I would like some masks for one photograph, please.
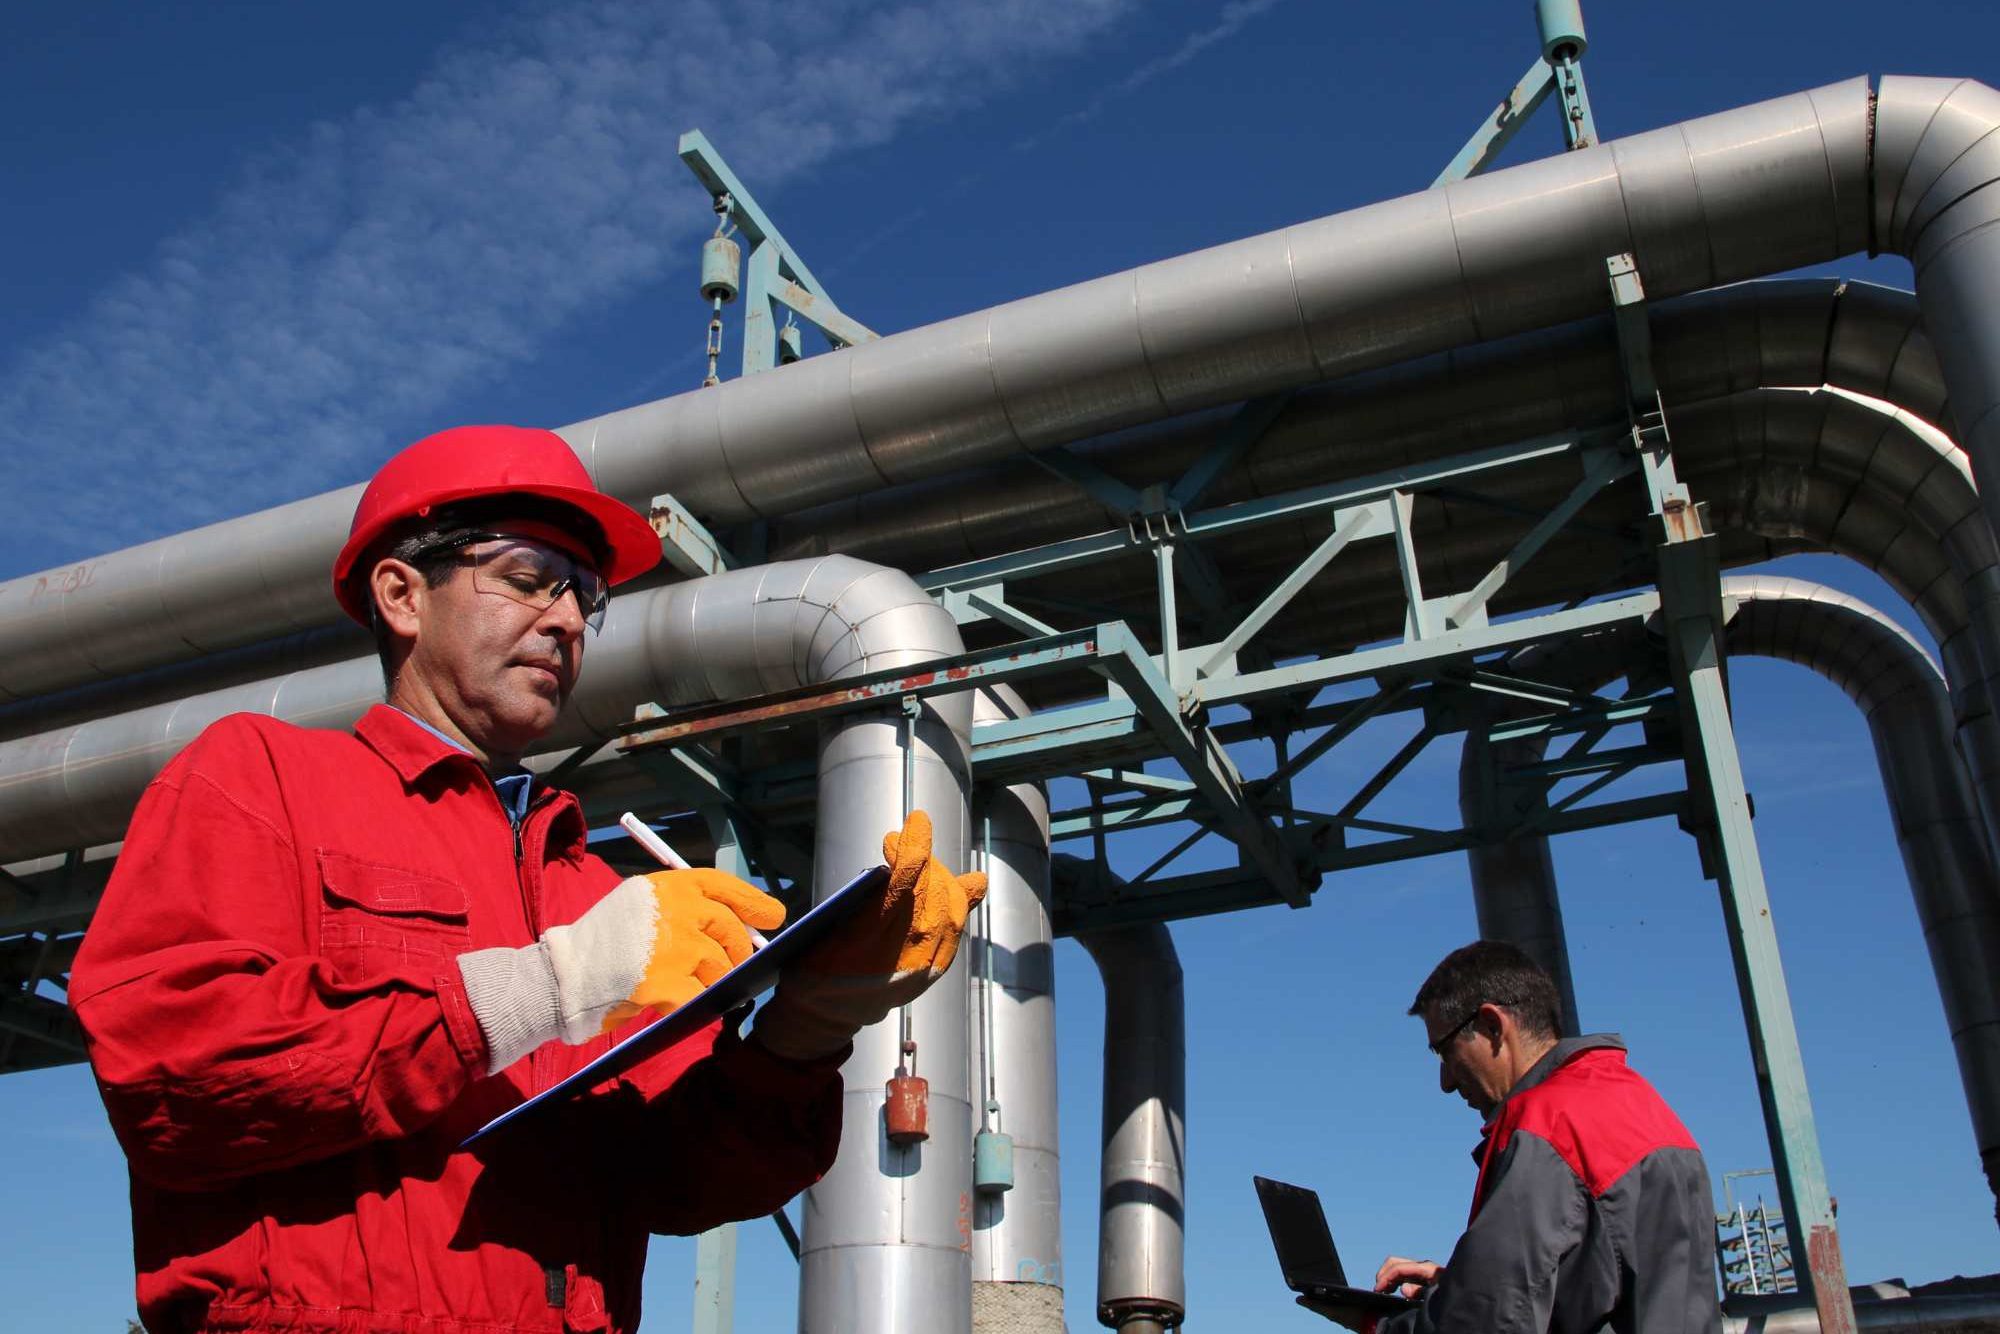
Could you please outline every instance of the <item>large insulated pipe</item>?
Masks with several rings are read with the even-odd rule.
[[[1512,942],[1550,974],[1559,995],[1561,1035],[1578,1037],[1582,1032],[1549,840],[1497,838],[1499,831],[1514,828],[1547,806],[1541,789],[1497,786],[1491,765],[1497,748],[1486,744],[1480,727],[1469,732],[1460,772],[1460,810],[1465,827],[1489,840],[1467,849],[1473,871],[1478,938]]]
[[[1736,607],[1726,635],[1729,653],[1776,657],[1808,667],[1842,688],[1864,713],[1874,743],[1894,825],[1952,1037],[1976,1139],[1990,1186],[2000,1199],[2000,882],[1964,772],[1950,757],[1951,716],[1942,677],[1928,655],[1895,624],[1858,600],[1816,584],[1770,576],[1730,576],[1723,581],[1723,595]],[[1514,842],[1543,846],[1539,863],[1516,854],[1496,859],[1477,849],[1470,855],[1474,892],[1484,924],[1489,914],[1528,943],[1559,939],[1560,916],[1535,921],[1537,907],[1558,901],[1552,870],[1537,882],[1534,866],[1547,866],[1546,836],[1527,836]],[[1542,655],[1529,670],[1593,689],[1618,675],[1638,645],[1618,636],[1600,636]],[[1523,751],[1484,756],[1476,733],[1469,737],[1461,772],[1489,763],[1519,763],[1534,758]]]
[[[799,1334],[840,1334],[865,1329],[891,1334],[970,1334],[972,1301],[968,1227],[974,1118],[969,1100],[967,952],[962,950],[945,977],[903,1013],[860,1033],[844,1070],[842,1141],[833,1167],[804,1196],[799,1301]],[[899,827],[910,808],[929,811],[934,827],[934,853],[959,870],[967,867],[972,698],[962,694],[933,698],[912,718],[895,709],[821,725],[814,867],[816,900],[880,857],[883,831]],[[912,665],[959,650],[959,636],[951,617],[900,574],[892,576],[893,594],[862,610],[853,630],[869,649],[848,671]],[[887,1081],[903,1070],[928,1079],[928,1142],[900,1145],[888,1140]],[[777,688],[785,668],[770,659],[791,646],[754,634],[736,637],[742,672],[719,697]],[[728,588],[721,588],[712,619],[722,624],[746,622]],[[688,628],[702,633],[698,614]]]
[[[1035,782],[980,789],[975,798],[973,840],[990,880],[970,958],[974,1114],[976,1122],[1011,1141],[1011,1187],[1001,1191],[998,1180],[982,1182],[977,1172],[1001,1166],[994,1158],[976,1160],[971,1240],[973,1328],[976,1334],[1064,1334],[1059,1166],[1053,934],[1050,912],[1048,797]],[[975,698],[975,724],[1024,717],[1029,709],[1016,691],[1004,686],[979,691]]]
[[[1153,923],[1079,934],[1076,939],[1097,963],[1106,990],[1103,1090],[1103,1122],[1097,1312],[1101,1323],[1123,1334],[1156,1334],[1181,1324],[1186,1308],[1184,1261],[1186,1144],[1185,1132],[1185,1028],[1182,970],[1166,926]]]
[[[1876,104],[1873,144],[1871,249],[1906,255],[1915,268],[1917,295],[1951,389],[1963,445],[1974,461],[1989,521],[2000,530],[2000,225],[2000,93],[1974,81],[1931,78],[1885,77]]]
[[[1460,182],[1065,288],[564,428],[601,488],[637,503],[668,490],[712,524],[768,516],[1169,416],[1598,313],[1607,308],[1606,255],[1634,252],[1647,292],[1657,299],[1836,258],[1869,245],[1870,93],[1860,77]],[[323,578],[352,509],[353,492],[337,492],[0,585],[0,698],[19,697],[259,640],[337,618]]]
[[[1798,390],[1761,390],[1673,410],[1677,464],[1718,523],[1793,535],[1823,535],[1824,544],[1875,569],[1908,598],[1938,642],[1957,720],[1957,745],[1970,773],[1991,843],[2000,843],[2000,719],[1993,706],[2000,693],[2000,549],[1985,518],[1967,456],[1937,429],[1885,403],[1839,394]],[[1729,485],[1704,485],[1708,468],[1734,468]],[[1761,453],[1761,466],[1748,473],[1734,466],[1754,449]]]

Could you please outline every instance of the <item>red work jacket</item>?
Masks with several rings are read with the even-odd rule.
[[[469,949],[530,944],[548,926],[573,920],[620,879],[585,849],[585,821],[573,796],[542,788],[517,836],[479,764],[392,709],[375,707],[349,733],[303,729],[255,715],[228,716],[207,729],[148,787],[73,970],[70,994],[112,1124],[130,1160],[138,1304],[149,1331],[275,1329],[363,1334],[635,1329],[648,1232],[687,1233],[772,1211],[825,1172],[837,1148],[841,1101],[837,1059],[795,1066],[714,1027],[569,1105],[462,1151],[455,1146],[472,1129],[606,1049],[609,1038],[574,1048],[551,1042],[494,1077],[454,959]]]

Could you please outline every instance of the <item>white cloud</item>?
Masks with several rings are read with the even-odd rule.
[[[1210,47],[1235,35],[1248,23],[1276,6],[1282,0],[1230,0],[1221,7],[1215,23],[1188,35],[1172,52],[1142,64],[1112,84],[1082,107],[1064,116],[1051,128],[1021,141],[1015,145],[1018,152],[1031,149],[1052,134],[1093,119],[1111,103],[1129,96],[1157,78],[1187,65]]]
[[[135,515],[177,527],[296,497],[363,474],[383,447],[434,407],[525,360],[594,305],[657,277],[713,219],[674,153],[679,130],[699,123],[768,189],[847,148],[885,141],[911,120],[976,102],[1040,59],[1075,51],[1136,5],[1138,0],[949,0],[928,4],[849,0],[689,0],[675,5],[602,0],[537,9],[474,45],[443,53],[420,83],[394,104],[363,107],[246,166],[205,218],[163,241],[151,267],[115,278],[58,331],[0,364],[0,452],[17,463],[7,515],[14,541],[72,548],[79,528],[99,536],[98,549],[135,539]]]

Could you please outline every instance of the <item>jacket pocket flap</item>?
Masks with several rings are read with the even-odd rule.
[[[386,915],[406,915],[463,920],[468,914],[468,901],[464,887],[441,878],[360,860],[345,854],[322,849],[317,853],[322,885],[329,900]]]

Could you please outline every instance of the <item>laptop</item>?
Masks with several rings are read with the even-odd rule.
[[[1409,1309],[1416,1302],[1397,1294],[1350,1286],[1334,1245],[1318,1195],[1310,1189],[1258,1176],[1254,1181],[1287,1287],[1311,1301],[1369,1314],[1387,1315]]]
[[[888,883],[888,868],[879,865],[863,871],[778,934],[770,942],[675,1011],[645,1027],[542,1092],[498,1115],[460,1142],[461,1149],[502,1128],[532,1116],[535,1109],[573,1097],[631,1068],[644,1058],[690,1036],[738,1005],[751,1000],[777,983],[781,969],[820,940],[864,902],[881,896]]]

